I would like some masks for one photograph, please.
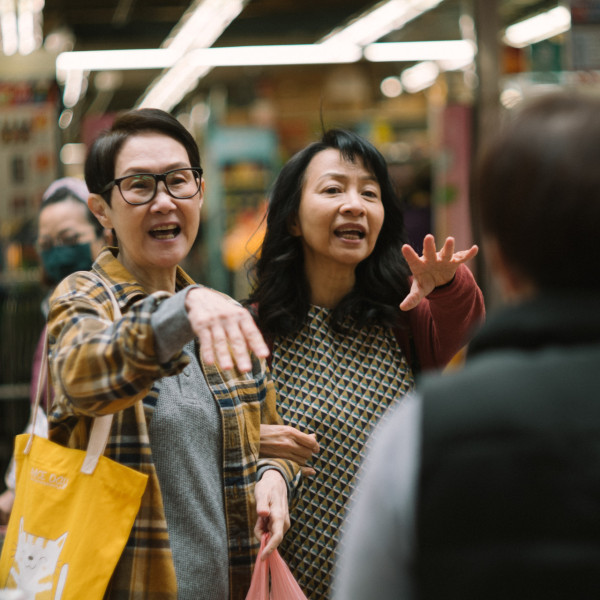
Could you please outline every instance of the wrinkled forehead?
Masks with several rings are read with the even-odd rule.
[[[335,148],[327,148],[315,154],[308,164],[304,174],[303,183],[303,187],[308,181],[322,176],[328,173],[341,175],[359,173],[362,178],[368,178],[378,183],[378,179],[376,175],[365,160],[360,154],[353,154],[343,153],[339,150]]]
[[[130,170],[134,171],[161,172],[174,168],[190,166],[190,158],[184,145],[177,139],[162,132],[154,131],[144,131],[128,136],[124,141],[115,156],[115,174],[121,174],[125,171]]]

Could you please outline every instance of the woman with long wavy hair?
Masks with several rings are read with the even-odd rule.
[[[331,130],[291,158],[277,177],[270,198],[265,238],[255,268],[255,285],[247,302],[271,350],[271,370],[279,396],[279,411],[286,425],[261,426],[261,456],[283,455],[305,465],[304,472],[313,475],[305,481],[299,504],[292,513],[292,528],[280,548],[298,581],[312,600],[326,599],[341,524],[370,431],[391,406],[400,401],[413,384],[417,371],[445,366],[467,340],[468,335],[484,316],[483,297],[469,269],[462,264],[476,255],[477,247],[455,253],[453,238],[448,238],[439,253],[432,235],[426,236],[421,257],[407,244],[402,208],[392,186],[385,159],[371,143],[351,131]]]

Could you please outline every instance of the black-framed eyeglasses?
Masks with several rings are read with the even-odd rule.
[[[130,205],[140,205],[148,203],[155,197],[159,181],[164,182],[167,193],[175,199],[187,199],[196,195],[200,189],[203,171],[200,167],[189,167],[187,168],[174,169],[161,174],[149,173],[138,173],[118,178],[110,182],[101,190],[101,194],[108,192],[113,186],[117,186],[123,199]]]

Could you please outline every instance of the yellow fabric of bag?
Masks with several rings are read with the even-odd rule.
[[[24,453],[31,434],[22,434],[15,437],[15,457],[17,473],[16,495],[0,559],[0,585],[8,589],[18,588],[26,592],[28,600],[101,600],[126,543],[139,508],[147,480],[146,475],[102,456],[92,474],[81,472],[87,451],[67,448],[35,435],[29,454]]]
[[[25,592],[26,600],[102,600],[111,577],[128,539],[146,487],[148,476],[103,456],[113,419],[111,414],[94,418],[86,450],[67,448],[32,433],[18,435],[15,439],[16,488],[15,499],[0,557],[0,589],[18,589]],[[48,356],[46,340],[42,365],[38,381],[33,423],[37,415],[44,381],[47,387]],[[118,303],[109,286],[100,278],[113,302],[114,320],[122,315]]]

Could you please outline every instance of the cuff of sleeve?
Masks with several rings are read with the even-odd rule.
[[[185,300],[188,292],[195,287],[202,287],[197,285],[191,285],[163,301],[153,313],[151,317],[151,324],[154,334],[156,355],[161,364],[167,363],[179,352],[185,344],[194,339],[195,335],[189,323],[185,306]]]
[[[472,277],[472,274],[469,268],[465,264],[460,264],[457,269],[452,279],[447,283],[437,287],[436,286],[429,296],[436,294],[439,292],[443,293],[450,288],[463,285],[465,281]]]
[[[442,290],[451,286],[454,282],[456,278],[456,274],[455,274],[450,281],[446,283],[439,286],[434,287],[434,291]]]
[[[256,481],[259,481],[265,472],[272,469],[277,470],[282,476],[286,484],[287,488],[288,506],[291,507],[296,499],[296,493],[299,487],[301,472],[299,471],[292,481],[290,480],[285,470],[280,466],[275,463],[264,463],[258,466]]]

